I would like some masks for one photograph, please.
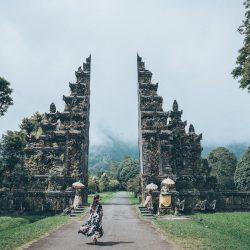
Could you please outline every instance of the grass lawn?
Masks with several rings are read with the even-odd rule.
[[[59,215],[55,216],[51,216],[46,218],[37,216],[24,216],[14,217],[16,216],[10,217],[4,216],[0,217],[0,249],[3,250],[13,249],[35,239],[40,237],[46,233],[56,228],[60,225],[67,223],[69,220],[69,216],[64,216]]]
[[[199,214],[194,215],[191,220],[166,220],[159,218],[154,221],[155,226],[159,228],[171,239],[182,246],[185,250],[186,248],[191,249],[237,249],[241,250],[246,249],[250,250],[250,212],[234,212],[232,213]]]
[[[132,192],[127,192],[127,194],[129,202],[133,205],[140,204],[139,199],[135,197],[134,198],[134,193]]]
[[[0,216],[0,250],[4,250],[15,249],[20,246],[33,240],[38,238],[55,229],[61,225],[69,223],[73,221],[69,216],[58,215],[52,216],[47,217],[43,216]],[[106,193],[100,193],[102,199],[101,203],[105,203],[115,195],[115,192],[104,192]],[[91,203],[94,195],[89,195],[88,201]]]
[[[105,204],[105,203],[116,195],[116,192],[105,192],[101,193],[97,193],[101,196],[101,204]],[[93,198],[95,195],[96,194],[92,194],[88,196],[88,203],[91,204],[93,200]]]

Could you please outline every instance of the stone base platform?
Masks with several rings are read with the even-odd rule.
[[[18,213],[60,213],[66,208],[73,204],[75,193],[74,191],[56,191],[52,192],[38,191],[12,191],[14,192],[6,191],[0,191],[0,212],[4,213],[14,211]]]

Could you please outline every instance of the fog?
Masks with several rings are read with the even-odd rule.
[[[243,37],[236,31],[244,16],[244,7],[241,1],[227,0],[213,0],[207,1],[191,0],[187,1],[181,0],[172,1],[164,0],[155,1],[139,0],[135,1],[127,0],[56,1],[51,0],[35,1],[1,1],[0,2],[0,76],[4,77],[10,82],[13,89],[14,104],[0,120],[0,135],[8,130],[16,130],[22,119],[31,115],[35,112],[48,112],[50,103],[55,102],[58,110],[63,111],[64,105],[61,96],[69,94],[68,82],[75,80],[74,72],[91,53],[92,57],[91,80],[90,143],[94,145],[105,142],[105,131],[109,131],[126,141],[137,142],[137,92],[136,57],[137,51],[145,62],[148,69],[152,71],[154,82],[159,82],[158,94],[164,97],[164,110],[171,110],[173,99],[177,99],[180,108],[184,110],[183,119],[194,125],[197,133],[203,133],[204,143],[214,143],[218,144],[238,142],[248,142],[250,138],[250,117],[249,113],[250,97],[246,90],[239,89],[237,81],[233,79],[230,73],[234,67],[238,49],[242,46]]]

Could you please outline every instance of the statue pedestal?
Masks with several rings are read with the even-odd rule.
[[[162,189],[159,198],[159,205],[158,214],[161,215],[171,214],[175,214],[176,208],[175,203],[179,196],[179,192],[178,192],[174,190],[173,191],[167,190],[163,188]]]

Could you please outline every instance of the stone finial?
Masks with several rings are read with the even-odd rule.
[[[145,64],[142,60],[142,56],[141,58],[137,52],[137,64],[138,70],[145,70]]]
[[[91,62],[91,53],[87,59],[86,57],[86,62],[89,63]]]
[[[176,100],[174,100],[173,105],[173,111],[178,111],[178,104]]]
[[[193,125],[191,124],[190,123],[189,129],[189,133],[195,133],[195,130]]]
[[[91,53],[90,55],[87,59],[86,57],[86,62],[83,63],[83,71],[89,71],[90,72],[91,58]]]
[[[53,101],[50,105],[50,113],[56,113],[56,106]]]

